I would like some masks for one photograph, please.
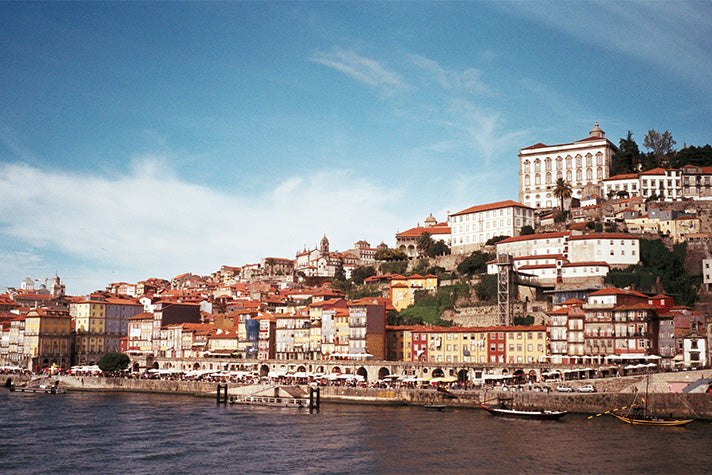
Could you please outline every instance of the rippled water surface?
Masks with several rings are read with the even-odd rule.
[[[712,424],[697,422],[682,428],[639,427],[626,425],[606,416],[587,421],[582,416],[569,414],[562,421],[532,421],[495,418],[480,410],[425,411],[421,408],[324,405],[318,415],[286,409],[235,406],[217,406],[214,400],[181,396],[101,393],[70,393],[62,395],[13,394],[4,389],[0,391],[0,471],[6,474],[45,473],[148,473],[153,474],[194,473],[630,473],[709,473],[712,469]]]

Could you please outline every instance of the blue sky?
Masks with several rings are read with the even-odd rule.
[[[596,120],[614,144],[631,129],[640,147],[648,129],[669,130],[679,146],[712,143],[712,2],[368,2],[105,2],[0,3],[0,287],[17,286],[27,276],[41,280],[58,273],[74,295],[102,288],[110,282],[174,276],[183,272],[210,274],[221,266],[253,263],[266,256],[293,258],[304,246],[313,248],[326,233],[333,249],[345,250],[361,239],[393,245],[395,232],[415,226],[432,212],[439,219],[473,205],[518,197],[517,150],[538,142],[553,144],[585,138]]]

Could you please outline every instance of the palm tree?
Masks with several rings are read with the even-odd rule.
[[[564,208],[564,200],[570,198],[572,195],[572,187],[570,183],[566,181],[562,178],[558,178],[553,191],[553,195],[560,200],[561,211],[563,214]]]
[[[434,243],[430,233],[424,231],[417,241],[417,248],[419,251],[420,255],[427,255],[430,248]]]

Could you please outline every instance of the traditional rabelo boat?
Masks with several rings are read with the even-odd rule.
[[[685,419],[663,418],[654,416],[644,410],[638,412],[634,411],[627,415],[618,414],[611,412],[611,415],[625,423],[638,425],[659,426],[682,426],[694,421],[696,419]]]
[[[629,424],[653,426],[680,426],[688,424],[696,419],[679,419],[671,417],[669,418],[659,417],[651,413],[648,408],[649,373],[646,377],[646,384],[645,397],[643,398],[644,406],[638,406],[634,401],[625,415],[611,411],[610,414],[621,421]]]
[[[567,414],[569,411],[534,410],[517,410],[504,407],[500,407],[488,406],[478,403],[479,406],[487,411],[492,415],[499,416],[523,418],[545,420],[555,420],[560,418]]]

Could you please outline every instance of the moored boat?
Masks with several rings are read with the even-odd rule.
[[[696,419],[685,419],[663,418],[652,416],[648,414],[642,414],[637,416],[633,415],[624,415],[613,413],[610,414],[625,423],[638,425],[659,426],[681,426],[692,422]]]
[[[432,411],[443,411],[447,410],[447,406],[446,405],[434,404],[425,404],[424,406],[425,410]]]
[[[284,397],[252,396],[247,396],[231,396],[227,401],[231,404],[240,404],[266,406],[279,407],[309,408],[309,399],[300,398]]]
[[[570,411],[561,411],[537,410],[529,411],[487,406],[480,403],[478,403],[479,406],[487,411],[492,415],[499,416],[523,418],[545,420],[552,420],[559,419],[565,415]]]
[[[646,376],[645,397],[643,398],[644,406],[640,407],[634,402],[630,406],[626,415],[610,411],[611,415],[621,421],[629,424],[653,426],[680,426],[688,424],[696,419],[679,419],[671,417],[667,418],[657,416],[651,413],[648,407],[649,399],[648,400],[650,375],[649,372]],[[637,388],[636,390],[636,397],[637,395]]]
[[[256,405],[262,406],[283,407],[299,408],[318,409],[318,400],[315,400],[311,392],[308,394],[300,388],[295,386],[279,386],[262,389],[250,394],[231,395],[226,402],[233,404]]]
[[[66,393],[66,389],[59,386],[59,382],[55,382],[54,384],[26,385],[20,386],[10,385],[10,392],[34,393],[55,394],[61,394]]]

